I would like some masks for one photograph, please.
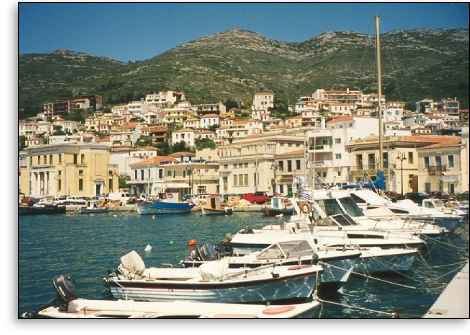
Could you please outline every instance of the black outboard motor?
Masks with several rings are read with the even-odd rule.
[[[53,284],[56,290],[58,297],[65,303],[69,303],[69,302],[78,298],[76,291],[75,286],[70,275],[60,275],[53,278]]]
[[[66,309],[69,302],[73,300],[78,298],[78,297],[75,291],[75,287],[73,283],[72,279],[70,275],[59,275],[54,277],[52,281],[54,287],[56,291],[56,295],[54,299],[47,303],[41,306],[36,310],[32,312],[26,312],[21,314],[21,318],[34,318],[38,317],[38,312],[46,308],[53,306],[57,306],[61,309]]]

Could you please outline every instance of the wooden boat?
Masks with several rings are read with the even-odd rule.
[[[127,300],[91,300],[78,298],[68,277],[58,276],[53,281],[58,297],[55,304],[40,309],[34,316],[45,318],[141,318],[292,318],[306,315],[320,306],[320,302],[313,300],[300,304],[274,305],[269,306],[263,305],[212,303],[204,303],[188,301],[146,302]]]
[[[226,260],[207,262],[197,268],[147,268],[138,254],[134,251],[121,258],[121,263],[116,272],[105,278],[105,282],[110,289],[111,294],[118,299],[128,299],[144,301],[187,300],[206,302],[245,303],[254,303],[277,302],[295,299],[307,299],[312,295],[322,271],[322,267],[317,265],[276,266],[271,264],[253,269],[229,269]]]
[[[154,200],[156,201],[142,202],[137,205],[137,212],[142,215],[168,214],[175,214],[190,213],[194,206],[195,205],[187,202],[173,202],[165,200]]]
[[[233,212],[232,208],[224,205],[220,197],[221,196],[216,196],[212,195],[207,198],[203,201],[200,202],[201,215],[231,215]]]

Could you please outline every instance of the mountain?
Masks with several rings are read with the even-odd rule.
[[[19,56],[19,96],[20,118],[38,112],[42,103],[56,98],[89,93],[103,94],[106,103],[112,104],[140,98],[146,93],[166,89],[182,89],[193,103],[223,101],[230,98],[250,103],[253,93],[258,89],[272,89],[278,97],[292,104],[298,96],[309,95],[317,88],[347,87],[361,89],[367,92],[376,92],[375,57],[375,36],[349,32],[327,32],[300,43],[277,41],[247,30],[233,29],[185,43],[145,61],[123,63],[112,59],[66,50],[58,50],[49,54],[25,54]],[[420,30],[388,32],[382,35],[382,55],[384,91],[388,99],[399,99],[409,102],[426,97],[439,98],[450,96],[459,98],[468,107],[468,50],[468,30],[459,29],[443,30]]]

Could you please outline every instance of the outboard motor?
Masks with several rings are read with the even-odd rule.
[[[68,303],[73,300],[77,299],[78,297],[76,293],[75,286],[70,275],[60,275],[53,278],[53,284],[56,290],[58,296],[63,302]]]

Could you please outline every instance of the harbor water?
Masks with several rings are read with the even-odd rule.
[[[217,243],[223,239],[226,233],[234,234],[243,228],[257,228],[277,222],[281,219],[265,217],[258,213],[236,213],[230,216],[201,216],[197,213],[182,215],[142,216],[132,213],[81,214],[20,216],[19,221],[19,314],[32,311],[51,300],[55,295],[51,280],[55,275],[67,273],[73,276],[80,297],[95,299],[110,298],[101,279],[118,265],[120,257],[131,250],[135,250],[142,255],[146,266],[157,266],[163,263],[176,264],[187,255],[187,240],[194,239],[203,242]],[[342,288],[340,293],[324,298],[342,305],[324,304],[320,316],[326,318],[366,318],[383,317],[385,315],[346,306],[352,306],[387,312],[397,312],[402,317],[418,318],[425,313],[455,274],[468,259],[468,221],[451,234],[438,239],[428,240],[428,252],[417,260],[411,271],[402,275],[391,275],[381,278],[388,281],[414,287],[399,286],[355,276]],[[149,243],[152,247],[150,252],[143,251]]]

